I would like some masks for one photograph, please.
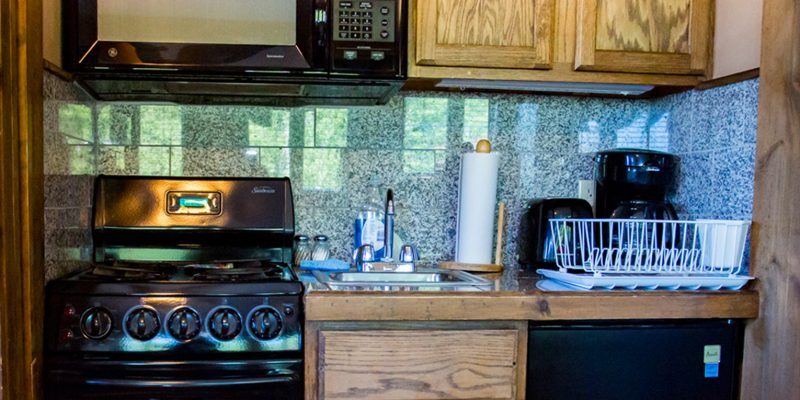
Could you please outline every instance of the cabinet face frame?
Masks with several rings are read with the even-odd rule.
[[[713,0],[689,0],[690,14],[688,23],[689,35],[689,53],[676,53],[621,51],[600,50],[596,48],[598,17],[598,4],[600,0],[578,0],[577,40],[575,62],[575,69],[579,71],[592,71],[690,75],[703,75],[711,70],[710,62],[713,37]]]
[[[415,65],[461,67],[507,68],[514,69],[551,69],[553,59],[555,16],[555,0],[523,0],[524,3],[532,3],[533,7],[534,33],[534,47],[524,46],[460,45],[438,43],[439,15],[447,12],[439,9],[441,0],[417,0],[415,5],[416,9],[415,39],[416,51]],[[484,0],[497,2],[502,0]],[[479,0],[468,0],[474,2]]]

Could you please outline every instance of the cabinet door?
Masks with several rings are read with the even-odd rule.
[[[577,29],[576,70],[701,75],[705,73],[709,63],[713,31],[712,0],[579,0]]]
[[[514,399],[517,395],[517,359],[519,340],[519,330],[441,330],[419,331],[396,330],[352,331],[320,331],[319,345],[319,371],[320,399],[331,399],[408,400],[415,399]]]
[[[417,0],[416,5],[416,63],[420,65],[505,68],[550,68],[552,55],[554,0]]]

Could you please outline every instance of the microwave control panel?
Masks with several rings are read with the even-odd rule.
[[[331,48],[332,72],[337,73],[368,73],[373,76],[396,77],[400,75],[405,52],[403,47],[405,33],[399,22],[403,19],[400,0],[332,0],[332,44]]]
[[[333,40],[339,42],[394,43],[396,34],[397,4],[396,0],[334,0],[332,17],[333,23]]]

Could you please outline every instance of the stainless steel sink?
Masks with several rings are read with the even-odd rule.
[[[333,290],[394,290],[403,291],[418,290],[425,291],[448,290],[490,290],[493,283],[487,280],[462,271],[432,269],[430,270],[421,270],[414,272],[329,272],[315,271],[314,274],[317,280]]]

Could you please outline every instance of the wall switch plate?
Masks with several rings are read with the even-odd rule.
[[[594,211],[596,204],[596,199],[595,180],[578,180],[578,197],[587,201],[591,206]]]

